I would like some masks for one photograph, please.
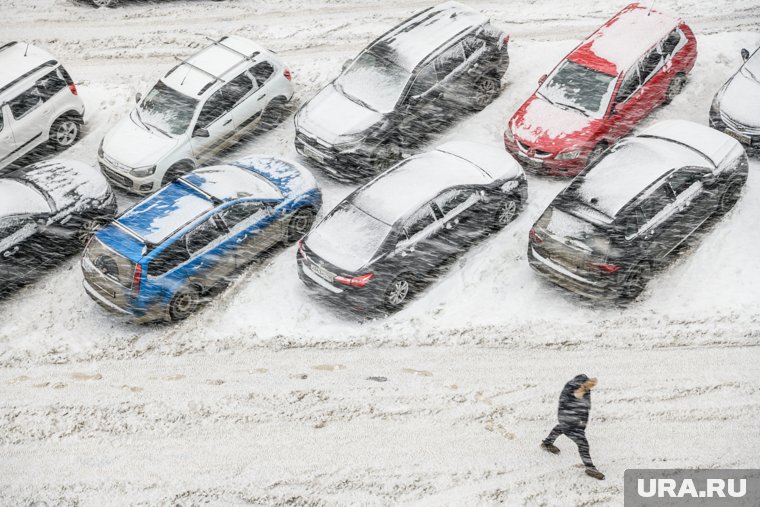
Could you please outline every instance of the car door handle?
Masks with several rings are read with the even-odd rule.
[[[242,243],[248,237],[240,237],[236,239],[235,243],[238,244]]]
[[[10,257],[14,256],[19,250],[19,246],[18,245],[14,247],[12,247],[14,248],[5,252],[4,252],[3,256],[7,258]]]
[[[263,94],[256,100],[259,101],[263,100],[266,96],[266,94]]]
[[[222,124],[224,125],[222,126],[225,126],[232,122],[232,118],[230,118]]]

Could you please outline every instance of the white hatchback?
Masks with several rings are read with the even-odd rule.
[[[0,46],[0,170],[49,141],[55,151],[60,151],[73,145],[80,138],[85,108],[71,77],[61,64],[47,51],[24,42],[11,42]]]
[[[229,36],[214,42],[186,60],[180,60],[145,96],[137,95],[137,106],[130,115],[120,120],[105,136],[98,151],[98,159],[102,171],[113,184],[131,192],[148,195],[175,178],[198,167],[224,148],[235,142],[246,130],[258,125],[268,129],[277,124],[293,94],[290,70],[271,52],[245,37]]]

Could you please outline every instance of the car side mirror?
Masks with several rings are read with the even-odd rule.
[[[538,81],[538,85],[540,86],[545,82],[549,75],[545,74],[541,76]]]
[[[139,92],[137,92],[135,96],[135,102],[138,103],[140,102],[142,98],[142,94]]]
[[[342,71],[344,71],[353,63],[353,59],[349,59],[345,61],[342,67]]]
[[[746,48],[742,48],[741,51],[741,56],[744,62],[746,62],[749,58],[750,55],[748,50]]]
[[[701,178],[701,180],[704,186],[710,188],[715,186],[718,182],[718,178],[712,173],[708,173]]]
[[[210,135],[209,131],[205,128],[197,127],[199,128],[195,128],[192,138],[193,137],[207,138],[211,136]]]

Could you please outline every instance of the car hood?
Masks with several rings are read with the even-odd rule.
[[[121,119],[106,135],[103,142],[103,151],[105,155],[130,168],[144,167],[154,165],[178,145],[178,139],[167,137],[158,132],[151,132],[131,118],[135,113],[128,116]]]
[[[297,129],[305,131],[328,143],[337,144],[348,142],[375,124],[382,120],[383,114],[367,108],[347,98],[331,84],[323,89],[300,110],[297,119]]]
[[[729,117],[741,124],[749,127],[760,128],[760,100],[756,100],[760,95],[760,84],[745,76],[738,72],[725,89],[720,104],[721,111]]]
[[[44,190],[53,201],[57,211],[59,211],[89,203],[93,199],[100,200],[109,193],[110,187],[101,172],[96,168],[82,162],[70,160],[50,160],[31,166],[24,170],[24,179],[28,180]]]
[[[516,138],[536,149],[552,153],[556,153],[579,147],[584,144],[594,136],[601,120],[590,118],[577,111],[558,107],[539,97],[534,95],[523,105],[513,117],[509,126]]]

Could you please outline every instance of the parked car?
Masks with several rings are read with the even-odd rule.
[[[626,134],[658,105],[670,102],[682,89],[697,57],[697,44],[693,32],[682,20],[638,4],[631,4],[623,9],[579,45],[547,76],[543,76],[535,93],[520,107],[509,121],[504,134],[505,147],[530,171],[557,176],[574,176],[602,153],[607,147]]]
[[[276,125],[293,93],[290,71],[274,53],[245,38],[232,36],[220,39],[172,68],[144,97],[137,95],[137,106],[128,117],[123,118],[106,134],[99,148],[98,158],[102,171],[116,186],[140,194],[152,193],[177,177],[208,161],[213,155],[237,141],[246,130],[260,124],[266,129]]]
[[[299,244],[298,265],[300,280],[320,294],[346,303],[355,310],[397,310],[427,281],[436,270],[471,246],[475,239],[490,231],[502,228],[514,219],[527,200],[527,183],[524,172],[516,161],[501,149],[473,143],[453,142],[441,146],[433,151],[406,159],[351,194],[334,209]]]
[[[125,212],[110,226],[100,231],[89,243],[83,256],[84,287],[91,298],[108,310],[133,317],[136,321],[180,320],[189,316],[204,301],[229,282],[231,276],[279,242],[294,242],[309,230],[321,205],[321,194],[312,175],[304,168],[282,160],[263,156],[254,156],[231,164],[201,168],[179,178]]]
[[[0,293],[5,293],[8,289],[31,280],[46,266],[51,265],[80,250],[98,228],[112,220],[116,212],[116,201],[108,183],[96,168],[80,162],[64,160],[50,160],[16,170],[0,179]]]
[[[562,192],[558,195],[530,230],[528,252],[529,264],[539,273],[555,283],[581,295],[596,298],[635,298],[642,290],[656,268],[663,263],[712,216],[723,214],[732,208],[739,198],[748,176],[748,162],[745,152],[736,140],[713,129],[689,121],[662,121],[639,135],[621,140],[592,166],[584,171]]]
[[[50,53],[33,45],[21,42],[11,42],[0,46],[0,118],[0,170],[8,166],[36,148],[49,142],[52,150],[59,151],[72,146],[80,137],[85,109],[74,82],[68,72]]]
[[[749,152],[755,154],[760,153],[760,49],[756,49],[751,56],[747,49],[742,49],[741,54],[744,63],[739,69],[721,88],[715,96],[710,109],[709,120],[710,126],[735,138],[742,143]]]
[[[110,7],[108,8],[114,7],[121,3],[122,3],[123,0],[91,0],[92,4],[98,8],[103,7]],[[220,0],[211,0],[214,1],[222,1]]]
[[[300,109],[295,116],[296,135],[295,144],[297,151],[320,165],[333,176],[345,179],[357,179],[377,172],[399,158],[403,148],[413,145],[439,121],[446,121],[461,111],[482,109],[500,93],[502,78],[510,62],[507,49],[508,35],[491,24],[486,16],[460,3],[447,2],[418,13],[374,41],[354,59],[347,61],[341,74]]]

